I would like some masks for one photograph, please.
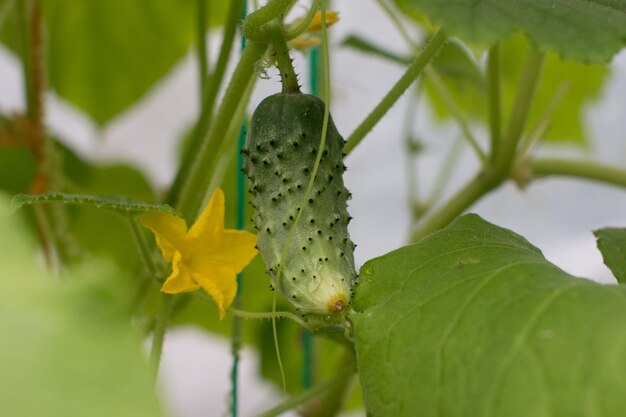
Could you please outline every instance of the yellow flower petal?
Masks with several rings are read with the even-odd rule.
[[[256,235],[246,231],[232,230],[224,230],[219,241],[217,252],[211,254],[211,261],[220,266],[231,269],[235,273],[239,273],[245,266],[249,264],[256,255],[257,251],[255,247],[256,243]]]
[[[218,187],[214,192],[205,208],[189,231],[189,238],[196,239],[209,240],[213,239],[223,230],[224,226],[225,199],[223,191]]]
[[[203,271],[203,273],[194,273],[193,278],[214,300],[218,309],[220,319],[224,319],[225,310],[232,302],[236,294],[237,288],[236,274],[231,270],[227,268],[221,268],[217,267],[209,271]]]
[[[307,29],[307,32],[318,32],[322,30],[321,19],[321,12],[316,12],[310,24]],[[327,11],[325,14],[325,18],[326,26],[329,27],[335,23],[339,20],[338,13],[334,11]]]
[[[147,228],[152,231],[155,236],[156,242],[160,249],[166,261],[171,262],[175,251],[181,249],[187,232],[187,227],[185,221],[181,218],[165,213],[160,213],[154,212],[142,216],[137,220],[142,226]]]
[[[176,251],[173,256],[172,268],[172,272],[161,288],[161,291],[169,294],[173,294],[197,290],[200,286],[194,281],[188,269],[182,263],[182,255],[180,252]]]

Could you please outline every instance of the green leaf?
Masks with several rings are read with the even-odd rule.
[[[615,285],[602,285],[570,275],[546,261],[539,250],[511,231],[489,224],[476,215],[467,215],[415,245],[402,248],[367,263],[361,270],[351,317],[354,326],[361,381],[368,413],[374,416],[422,416],[557,417],[588,416],[619,417],[626,408],[625,344],[626,336],[626,288]]]
[[[551,50],[566,58],[587,62],[605,62],[626,45],[626,0],[555,0],[551,1],[539,0],[485,0],[479,2],[475,0],[394,0],[401,10],[408,11],[422,12],[439,24],[452,36],[458,37],[465,42],[482,47],[489,47],[497,41],[507,38],[514,32],[523,32],[542,50]]]
[[[19,212],[10,213],[8,197],[0,194],[0,265],[0,331],[2,338],[0,345],[0,367],[2,374],[0,381],[0,415],[28,417],[40,416],[60,417],[89,415],[95,417],[114,416],[155,417],[160,415],[146,358],[142,351],[142,340],[131,327],[124,298],[116,289],[121,273],[107,262],[94,262],[72,271],[61,271],[60,276],[51,276],[41,269],[37,261],[38,253]]]
[[[604,228],[593,232],[597,239],[597,246],[603,257],[605,265],[609,268],[619,283],[626,283],[626,228]]]
[[[99,124],[104,124],[144,96],[157,82],[163,78],[186,53],[196,38],[196,0],[127,1],[123,0],[91,1],[57,0],[47,0],[42,2],[46,33],[45,55],[47,59],[48,75],[47,80],[54,91],[89,114]],[[15,17],[7,15],[7,23],[0,28],[0,41],[19,51],[19,35]],[[207,15],[210,25],[215,26],[223,22],[230,1],[207,1]],[[13,4],[11,15],[17,14],[16,0],[0,0],[0,10],[7,5]]]
[[[167,205],[163,204],[150,204],[117,197],[104,197],[85,195],[50,192],[45,194],[35,195],[19,194],[13,197],[11,204],[15,208],[19,208],[25,205],[30,205],[39,203],[60,202],[67,205],[92,206],[99,209],[106,209],[118,212],[138,214],[150,212],[161,212],[177,216],[179,215],[174,209]]]

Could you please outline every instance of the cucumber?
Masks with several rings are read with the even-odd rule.
[[[321,138],[324,110],[324,103],[315,96],[299,93],[281,94],[266,97],[259,105],[252,116],[242,153],[244,157],[244,170],[250,182],[251,205],[256,209],[253,219],[257,233],[257,246],[272,280],[272,287],[289,300],[302,315],[334,315],[345,311],[350,301],[352,287],[357,283],[353,255],[355,246],[348,236],[348,224],[351,218],[346,210],[350,194],[343,184],[343,139],[329,117],[326,141],[320,164],[312,190],[306,201],[294,235],[286,251],[281,276],[277,276],[284,248],[302,202],[313,168]]]

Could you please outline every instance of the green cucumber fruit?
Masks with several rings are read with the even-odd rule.
[[[272,280],[272,287],[288,299],[301,314],[332,315],[346,310],[351,298],[351,290],[356,282],[353,252],[355,246],[348,236],[348,224],[351,219],[347,211],[347,201],[351,195],[344,186],[342,175],[345,170],[342,152],[344,141],[329,117],[326,141],[318,171],[310,194],[306,200],[294,235],[285,253],[281,276],[277,277],[282,255],[311,177],[321,138],[325,104],[317,97],[300,93],[286,94],[281,93],[267,97],[259,104],[252,117],[242,153],[244,157],[244,170],[250,182],[251,203],[256,210],[253,219],[258,232],[257,245]]]

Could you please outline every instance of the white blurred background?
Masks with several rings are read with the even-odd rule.
[[[470,209],[493,223],[512,229],[543,250],[546,258],[570,273],[604,282],[613,282],[613,277],[603,264],[591,231],[604,226],[626,226],[626,190],[568,179],[539,180],[522,192],[510,184],[489,195]],[[190,52],[169,75],[137,104],[100,130],[87,116],[53,94],[47,97],[47,125],[75,151],[91,160],[126,161],[139,166],[157,187],[165,187],[173,177],[177,153],[176,139],[190,126],[198,112],[196,59]],[[406,94],[347,159],[346,184],[353,194],[349,209],[354,219],[350,226],[351,236],[358,245],[356,257],[359,266],[370,259],[406,244],[410,215],[406,193],[407,185],[404,145],[401,132],[407,99]],[[161,380],[165,406],[175,417],[194,417],[226,414],[228,403],[227,380],[232,360],[228,341],[192,328],[178,328],[167,336]],[[403,72],[400,66],[347,49],[334,47],[331,58],[333,92],[331,110],[337,128],[347,136],[377,103]],[[593,159],[617,166],[626,166],[626,53],[621,53],[611,62],[612,74],[598,101],[588,108],[585,118],[592,145],[586,149],[561,144],[543,149],[546,153]],[[335,44],[349,34],[359,34],[395,52],[408,53],[408,49],[396,29],[372,0],[343,0],[333,2],[342,18],[329,32]],[[426,185],[431,183],[446,150],[460,134],[455,125],[433,124],[428,108],[420,104],[414,124],[419,127],[419,136],[428,141],[428,149],[419,161],[419,182]],[[258,357],[251,348],[243,350],[241,365],[241,416],[248,416],[281,401],[279,391],[256,376]],[[7,112],[24,108],[21,69],[13,54],[0,46],[0,111]],[[451,178],[448,194],[473,176],[479,164],[467,148]],[[249,110],[264,97],[278,91],[277,77],[269,81],[259,80]],[[308,66],[299,54],[296,58],[297,71],[306,79]],[[210,35],[210,53],[215,56],[219,48],[219,33]]]

